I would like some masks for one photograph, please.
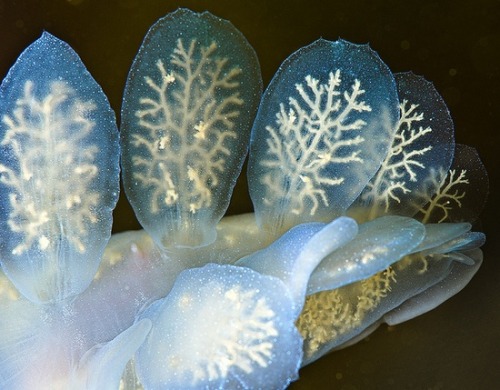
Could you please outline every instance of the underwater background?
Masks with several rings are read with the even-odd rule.
[[[499,146],[500,142],[500,36],[500,1],[491,0],[459,1],[387,1],[251,0],[174,1],[166,0],[0,0],[0,75],[2,79],[21,51],[46,30],[69,43],[76,51],[108,97],[118,117],[125,80],[132,61],[148,27],[160,17],[182,6],[197,11],[206,10],[233,23],[246,37],[257,52],[266,86],[284,59],[294,51],[320,37],[333,40],[340,37],[356,43],[369,43],[394,73],[411,70],[432,81],[447,103],[455,125],[456,142],[476,147],[488,171],[490,180],[490,197],[476,229],[487,234],[483,267],[464,290],[432,312],[395,327],[382,326],[367,339],[352,347],[332,353],[302,370],[299,381],[291,385],[289,389],[448,389],[491,388],[500,382],[500,174]],[[123,194],[114,213],[114,232],[140,228]],[[235,214],[252,211],[244,174],[238,182],[228,213]]]

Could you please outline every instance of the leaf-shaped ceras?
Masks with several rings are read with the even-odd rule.
[[[372,219],[386,213],[413,216],[421,206],[427,203],[438,188],[426,187],[425,175],[435,170],[446,172],[450,166],[454,151],[453,124],[445,103],[432,84],[423,78],[410,72],[395,74],[400,104],[400,116],[392,145],[380,168],[363,191],[355,203],[356,207],[363,207],[355,214],[361,219],[365,218]]]
[[[255,53],[246,40],[231,24],[207,13],[199,14],[181,9],[157,22],[148,33],[132,67],[126,87],[122,115],[123,169],[125,189],[140,222],[162,247],[203,245],[212,242],[216,236],[215,226],[224,213],[246,152],[249,129],[255,113],[261,89],[260,73]]]
[[[355,199],[378,168],[392,141],[394,129],[398,114],[396,87],[391,72],[378,56],[365,45],[356,45],[341,40],[334,42],[319,40],[296,52],[283,63],[264,95],[252,132],[249,171],[250,192],[260,222],[273,231],[283,231],[296,224],[306,221],[328,220],[342,213]]]
[[[67,44],[45,32],[40,38],[25,50],[11,69],[2,84],[0,110],[2,118],[0,125],[1,153],[5,157],[0,167],[0,199],[2,231],[1,257],[2,267],[24,296],[34,301],[54,301],[78,294],[89,285],[98,267],[102,253],[110,235],[112,222],[111,213],[118,196],[119,175],[118,162],[119,153],[118,134],[114,115],[103,92],[85,68],[77,54]]]

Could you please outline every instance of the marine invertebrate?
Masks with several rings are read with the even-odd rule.
[[[454,147],[450,115],[432,84],[410,73],[395,76],[368,46],[319,40],[293,54],[282,66],[259,102],[261,83],[256,56],[246,40],[232,25],[211,15],[180,10],[158,21],[150,30],[131,69],[124,96],[121,130],[123,179],[126,192],[145,231],[118,234],[109,239],[111,215],[118,193],[118,132],[107,99],[70,47],[46,32],[20,56],[2,85],[0,108],[2,112],[0,177],[2,236],[0,258],[3,271],[0,310],[0,383],[7,388],[254,388],[260,386],[282,389],[298,376],[298,369],[334,349],[355,342],[384,322],[395,324],[427,311],[463,287],[479,267],[484,235],[469,230],[484,197],[485,171],[473,149]],[[250,143],[249,183],[256,214],[222,218]],[[466,202],[469,191],[478,191],[472,208]]]
[[[83,291],[90,283],[96,271],[110,232],[112,210],[117,200],[119,190],[118,139],[114,116],[100,88],[87,71],[76,54],[68,45],[45,33],[42,38],[24,52],[3,83],[2,92],[2,148],[1,181],[3,185],[2,210],[2,229],[4,233],[1,248],[2,268],[23,294],[34,301],[60,300]],[[50,50],[51,56],[43,56],[34,64],[29,59]],[[61,65],[57,68],[52,65],[54,61]]]
[[[257,107],[261,89],[259,66],[254,52],[239,31],[229,27],[226,22],[206,18],[192,19],[187,15],[166,16],[165,21],[152,27],[132,66],[125,90],[122,111],[123,176],[126,192],[142,225],[146,226],[159,246],[193,246],[207,244],[215,239],[215,226],[228,207],[230,191],[234,186],[245,156],[252,118]]]

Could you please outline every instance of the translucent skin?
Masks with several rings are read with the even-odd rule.
[[[139,318],[150,318],[150,314],[140,314],[150,303],[167,295],[182,270],[201,266],[200,258],[205,258],[207,263],[219,253],[236,253],[221,259],[226,264],[230,264],[246,253],[254,253],[240,260],[240,266],[253,267],[263,273],[267,272],[277,276],[276,271],[261,269],[267,264],[277,267],[275,251],[272,246],[265,250],[255,244],[270,238],[264,233],[256,228],[252,214],[239,217],[230,217],[227,222],[223,220],[219,229],[219,238],[212,246],[200,249],[183,250],[168,257],[154,246],[152,239],[143,232],[129,232],[113,236],[95,280],[87,290],[72,302],[62,306],[58,305],[43,310],[20,297],[3,308],[5,313],[13,312],[12,318],[4,317],[0,323],[3,329],[11,329],[15,312],[30,316],[30,327],[38,323],[37,339],[43,344],[26,342],[26,337],[15,333],[12,340],[12,332],[3,333],[7,338],[2,341],[2,351],[11,351],[15,346],[16,353],[34,357],[33,365],[22,370],[24,381],[18,382],[19,377],[11,378],[13,366],[4,364],[1,371],[4,384],[12,388],[26,388],[34,380],[33,372],[40,372],[37,350],[49,348],[54,358],[48,361],[44,360],[44,375],[36,377],[36,383],[41,386],[43,377],[49,389],[57,379],[66,386],[80,376],[92,378],[100,372],[81,371],[81,364],[75,365],[70,363],[80,361],[95,346],[113,339],[129,328]],[[435,302],[439,302],[463,287],[480,265],[479,255],[468,255],[475,259],[475,267],[461,266],[469,275],[467,281],[458,282],[450,271],[455,269],[451,261],[441,262],[440,267],[432,266],[417,288],[407,288],[415,284],[412,279],[421,272],[422,264],[419,260],[412,266],[403,266],[402,278],[391,288],[389,306],[377,302],[378,309],[358,323],[341,337],[323,340],[324,346],[302,361],[297,354],[296,368],[315,360],[325,353],[355,337],[370,325],[379,324],[380,316],[412,296],[443,280],[450,280],[454,289],[437,287],[428,300],[421,293],[418,305],[402,305],[397,316],[388,317],[392,324],[419,314]],[[300,259],[305,247],[295,234],[290,233],[283,237],[277,247],[285,245],[288,253],[295,253],[292,258],[283,257],[283,266],[292,271],[296,279],[301,272],[310,272],[314,265],[297,266],[292,259]],[[285,279],[291,284],[283,290],[296,291],[297,301],[291,300],[292,295],[279,305],[279,310],[287,310],[290,321],[290,329],[294,329],[293,321],[302,309],[305,287]],[[464,237],[463,230],[451,229],[455,226],[445,224],[431,230],[434,236],[443,236],[442,240],[428,239],[438,248],[445,242],[456,241],[457,234]],[[124,365],[122,361],[115,359],[108,362],[102,370],[120,377]],[[364,278],[362,273],[356,278],[347,273],[347,283],[351,285],[352,300],[357,298],[354,280]],[[472,241],[466,239],[460,245],[464,247],[476,246],[481,243],[476,236]],[[263,379],[254,372],[253,383],[262,383]],[[326,254],[317,242],[312,241],[318,253]],[[199,319],[193,317],[192,325],[195,332]],[[291,374],[281,380],[285,384],[295,376]],[[396,225],[390,243],[401,229]],[[116,347],[110,342],[110,349],[120,351],[121,343]],[[430,250],[421,237],[421,247]],[[316,338],[305,337],[308,345]],[[232,228],[236,223],[239,228],[239,235]],[[269,375],[268,371],[262,371],[264,376]],[[47,329],[41,324],[51,324]],[[319,275],[325,272],[318,268]],[[331,263],[326,260],[324,267]],[[288,351],[289,345],[282,347]],[[125,361],[133,355],[133,350]],[[274,284],[283,282],[277,279]],[[139,333],[138,338],[146,336]],[[92,364],[100,365],[98,360]],[[329,242],[333,239],[330,232]]]
[[[228,22],[207,13],[196,14],[184,8],[157,21],[149,31],[133,63],[125,89],[122,110],[121,139],[123,148],[122,166],[125,191],[141,223],[161,248],[202,246],[215,241],[215,227],[224,214],[247,151],[247,142],[253,117],[258,106],[262,85],[258,62],[254,51],[242,34]]]
[[[432,84],[410,73],[395,76],[368,46],[320,40],[296,52],[283,65],[264,96],[252,130],[249,182],[257,213],[221,219],[245,154],[260,86],[260,78],[254,53],[234,26],[211,15],[180,10],[159,21],[148,35],[132,68],[124,100],[122,144],[126,146],[122,157],[128,194],[146,230],[119,234],[109,239],[112,208],[117,197],[119,147],[108,101],[68,45],[46,34],[26,50],[2,85],[2,146],[6,157],[0,164],[2,235],[2,266],[7,275],[0,278],[0,386],[13,389],[222,388],[284,387],[297,378],[299,368],[334,350],[356,342],[385,321],[394,325],[431,309],[464,287],[481,264],[482,233],[470,232],[471,224],[456,221],[475,219],[485,196],[485,171],[473,149],[459,146],[451,163],[454,147],[450,115]],[[47,67],[46,80],[29,80],[37,67]],[[65,63],[49,61],[57,56],[67,58]],[[166,220],[149,217],[157,213],[169,216]],[[74,285],[72,276],[82,274],[82,280]],[[196,42],[189,46],[175,34]],[[102,114],[93,116],[94,101]],[[164,111],[156,122],[156,107]],[[40,146],[42,153],[34,153],[31,146]],[[245,80],[233,81],[240,72]],[[472,202],[466,197],[476,190]],[[209,166],[219,167],[216,175]]]
[[[117,202],[119,190],[119,144],[115,116],[101,88],[88,72],[78,56],[68,44],[46,32],[23,52],[2,83],[0,109],[5,114],[0,129],[2,161],[0,165],[1,178],[2,210],[0,221],[2,228],[1,264],[3,269],[21,292],[31,300],[41,302],[62,300],[81,293],[93,279],[106,244],[109,239],[112,222],[112,212]]]

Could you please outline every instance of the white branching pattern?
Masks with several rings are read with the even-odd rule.
[[[94,162],[98,149],[96,145],[82,145],[82,140],[88,136],[95,124],[89,119],[89,115],[95,108],[94,103],[81,101],[75,95],[75,91],[64,81],[51,82],[49,93],[39,101],[34,92],[34,85],[32,81],[26,81],[24,88],[24,95],[16,101],[16,107],[11,115],[5,115],[2,120],[7,129],[1,145],[9,147],[16,159],[13,166],[0,165],[0,181],[10,189],[8,196],[11,209],[8,221],[8,228],[24,237],[12,251],[13,255],[20,255],[33,247],[44,251],[54,246],[61,237],[67,240],[82,254],[86,249],[82,240],[88,233],[89,224],[96,223],[98,219],[95,210],[99,203],[99,194],[90,190],[90,184],[99,172]],[[72,228],[65,230],[60,222],[60,217],[66,221],[64,225]]]
[[[462,206],[461,200],[466,196],[466,191],[460,189],[465,185],[469,184],[469,180],[466,178],[467,170],[463,169],[459,173],[455,170],[450,170],[446,176],[442,170],[436,170],[432,169],[430,173],[429,178],[426,180],[430,187],[435,189],[435,194],[427,205],[419,210],[423,214],[422,223],[428,223],[430,218],[437,219],[433,214],[437,213],[441,216],[436,222],[441,223],[448,220],[450,211],[456,207],[461,208]]]
[[[156,213],[165,207],[174,205],[183,207],[193,213],[204,207],[210,207],[212,200],[212,189],[216,187],[226,168],[226,159],[231,153],[227,144],[228,140],[237,138],[234,121],[239,115],[238,108],[243,102],[237,89],[240,85],[236,77],[242,72],[237,67],[229,68],[227,64],[228,59],[216,57],[217,46],[215,42],[205,48],[192,39],[187,49],[180,38],[167,66],[160,58],[156,64],[157,76],[145,77],[145,81],[152,92],[150,97],[142,97],[139,101],[141,108],[135,112],[139,125],[143,130],[132,135],[132,145],[138,149],[132,160],[135,167],[140,169],[134,173],[134,178],[152,191],[150,211]]]
[[[219,290],[216,294],[218,299],[217,303],[207,310],[221,309],[218,313],[210,313],[218,318],[216,327],[211,321],[213,330],[200,336],[204,338],[203,347],[198,356],[193,356],[188,360],[184,360],[182,366],[176,366],[175,369],[189,372],[194,385],[205,381],[214,381],[226,378],[233,367],[237,367],[247,374],[252,373],[256,367],[267,367],[275,351],[273,351],[274,340],[278,335],[277,325],[275,323],[276,314],[270,307],[266,299],[260,295],[258,290],[246,290],[237,285],[230,288],[221,285],[214,291]],[[179,306],[186,310],[190,305],[190,296],[182,296],[179,301]],[[191,313],[193,317],[200,316],[200,313]],[[178,358],[170,358],[171,362],[175,363]],[[199,318],[200,322],[208,319]]]
[[[425,168],[425,166],[419,159],[432,149],[429,140],[429,145],[416,149],[414,144],[422,138],[433,131],[430,127],[417,127],[418,123],[424,119],[424,114],[417,111],[418,105],[414,104],[409,104],[406,99],[400,105],[400,117],[392,145],[378,172],[369,183],[360,198],[364,201],[373,202],[371,219],[377,216],[379,211],[388,212],[390,208],[391,202],[401,203],[401,194],[405,194],[411,192],[407,182],[417,182],[418,176],[415,168]]]
[[[276,117],[276,127],[270,126],[265,127],[270,136],[267,141],[269,158],[260,163],[269,170],[261,179],[268,191],[264,202],[271,204],[277,199],[287,198],[289,192],[294,194],[290,210],[294,214],[308,213],[314,215],[321,203],[326,207],[329,203],[325,187],[342,185],[344,177],[332,177],[323,171],[335,164],[361,163],[363,161],[358,146],[365,141],[359,132],[367,123],[356,114],[357,119],[353,119],[353,112],[363,113],[372,109],[360,97],[365,93],[358,80],[354,81],[350,91],[341,92],[341,72],[338,70],[329,74],[329,81],[325,84],[320,84],[318,80],[309,75],[305,79],[305,84],[295,84],[299,97],[289,97],[288,108],[282,103]]]

